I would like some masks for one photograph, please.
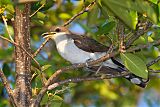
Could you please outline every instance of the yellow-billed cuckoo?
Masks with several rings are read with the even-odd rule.
[[[60,55],[65,59],[73,64],[82,63],[87,63],[87,61],[91,60],[95,60],[105,55],[107,52],[109,48],[109,47],[106,46],[87,36],[74,34],[64,27],[51,27],[50,32],[44,33],[44,38],[50,38],[55,41],[56,47]],[[105,71],[109,72],[122,72],[126,70],[125,66],[118,61],[112,57],[111,59],[107,60],[100,64],[92,66],[88,66],[86,67],[89,71],[93,71],[95,72],[97,71],[105,74]],[[139,86],[144,88],[146,85],[148,81],[149,80],[146,80],[133,74],[130,74],[130,75],[123,77],[135,84]]]

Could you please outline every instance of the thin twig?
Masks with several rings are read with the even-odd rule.
[[[76,14],[66,22],[62,25],[64,26],[67,26],[69,24],[79,16],[84,13],[89,11],[91,7],[95,4],[96,0],[95,0],[91,2],[87,7],[82,10],[77,14]]]
[[[9,31],[7,23],[5,16],[2,15],[2,17],[5,27],[10,39],[12,40],[10,41],[14,41]]]
[[[5,87],[9,97],[11,101],[14,106],[15,107],[17,107],[15,102],[12,89],[11,90],[10,85],[7,79],[2,70],[0,70],[0,77],[4,86]]]
[[[63,93],[64,91],[69,89],[73,87],[64,87],[66,88],[62,88],[61,90],[56,90],[53,95],[53,96],[57,94]]]
[[[137,31],[128,39],[126,45],[126,49],[130,47],[130,45],[142,35],[148,31],[148,30],[152,25],[152,23],[150,22],[146,22],[144,23],[140,23],[140,26],[139,26]],[[145,24],[145,28],[144,26]]]
[[[100,76],[96,77],[95,76],[91,77],[82,77],[72,78],[60,81],[53,84],[49,86],[48,85],[48,90],[52,90],[57,87],[63,84],[68,83],[75,83],[85,81],[101,80],[105,79],[109,79],[113,78],[122,77],[127,75],[131,73],[129,72],[122,72],[124,73],[119,74],[121,73],[117,73],[116,75],[108,75],[104,77]]]
[[[33,55],[33,57],[36,57],[37,55],[42,49],[45,45],[50,39],[51,38],[46,38],[45,40],[37,50]]]
[[[119,50],[120,52],[124,52],[125,48],[124,43],[124,37],[125,39],[124,35],[125,37],[124,31],[125,29],[123,24],[119,21],[118,25],[117,26],[117,31],[119,42]]]
[[[158,57],[149,63],[147,64],[147,68],[148,67],[156,63],[160,60],[160,56],[158,56]]]
[[[18,46],[19,47],[23,50],[24,50],[24,53],[25,51],[27,55],[31,57],[36,64],[37,64],[39,69],[41,68],[40,64],[39,64],[37,60],[36,62],[36,59],[29,53],[21,46],[13,41],[9,40],[9,39],[4,37],[0,35],[0,39],[1,37],[2,39],[7,41],[13,44],[14,45]]]
[[[149,69],[148,71],[152,73],[160,73],[160,70],[155,70]]]
[[[30,17],[34,16],[38,11],[44,7],[45,3],[41,5],[34,13],[30,15]]]
[[[157,40],[151,43],[149,43],[145,45],[139,45],[133,48],[131,48],[125,51],[128,52],[132,52],[142,49],[146,48],[150,46],[160,45],[160,39]],[[149,66],[148,64],[147,66]]]

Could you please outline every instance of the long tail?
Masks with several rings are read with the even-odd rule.
[[[91,66],[87,68],[89,71],[94,72],[94,73],[98,71],[98,73],[105,74],[113,74],[117,72],[122,72],[126,71],[126,70],[125,66],[113,58],[111,58],[111,59],[113,63],[114,64],[118,67],[116,68],[112,68],[108,66],[101,66],[103,67],[97,66]],[[141,77],[137,76],[134,74],[130,74],[126,76],[123,77],[125,78],[131,82],[132,83],[140,87],[145,88],[149,80],[149,79],[146,80]]]
[[[135,75],[135,74],[131,74],[124,77],[125,78],[128,80],[132,83],[137,85],[143,88],[145,88],[148,82],[149,82],[149,77],[148,79],[144,79],[141,77]],[[114,62],[113,63],[119,66],[117,70],[120,72],[122,72],[126,70],[125,66],[113,58],[110,59]]]

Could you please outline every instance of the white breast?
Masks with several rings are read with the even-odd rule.
[[[75,45],[73,40],[71,39],[67,39],[63,40],[57,43],[57,49],[60,55],[65,59],[69,61],[73,64],[78,63],[86,63],[87,60],[92,59],[90,60],[95,60],[105,55],[107,53],[105,52],[99,52],[91,53],[84,51],[80,49]],[[108,60],[103,63],[106,67],[107,66],[114,68],[117,68],[117,64],[116,66],[112,61],[113,60]]]
[[[90,59],[90,53],[83,51],[76,46],[73,41],[74,40],[70,40],[66,39],[68,40],[64,40],[58,43],[57,45],[57,49],[61,56],[65,59],[71,62],[72,64],[77,63],[85,63],[86,61],[86,60]]]

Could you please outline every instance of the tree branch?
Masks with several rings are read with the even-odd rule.
[[[7,23],[5,16],[2,15],[2,18],[7,32],[12,42],[13,41],[14,41],[9,31]]]
[[[151,43],[149,43],[145,45],[139,45],[133,48],[131,48],[125,51],[128,52],[132,52],[142,49],[146,48],[150,46],[153,46],[160,45],[160,39],[157,40]],[[149,66],[148,64],[147,66]],[[159,61],[159,58],[158,59]],[[157,60],[157,62],[158,62],[158,61]]]
[[[51,38],[46,38],[45,40],[37,50],[33,55],[33,57],[36,57],[37,55],[42,49],[45,45],[50,39]]]
[[[124,40],[125,36],[124,38],[125,34],[124,33],[125,29],[123,24],[119,21],[117,25],[117,32],[119,43],[119,50],[120,52],[124,52],[125,48],[124,44]]]
[[[12,89],[11,90],[10,85],[7,79],[2,70],[0,70],[0,77],[5,88],[11,101],[14,106],[15,107],[17,107],[15,102]]]
[[[155,70],[149,69],[148,71],[152,73],[160,73],[160,70]]]
[[[104,77],[100,76],[96,77],[92,76],[93,77],[82,77],[72,78],[68,79],[53,83],[52,85],[49,85],[47,90],[52,90],[57,87],[63,84],[70,83],[76,83],[84,81],[88,81],[99,80],[108,79],[120,77],[126,76],[131,73],[129,72],[121,72],[123,73],[119,73],[112,75],[107,75]]]
[[[156,59],[147,64],[147,68],[148,67],[156,63],[160,60],[160,56],[159,55]]]
[[[45,6],[45,3],[41,5],[34,13],[29,16],[32,17],[41,9]]]
[[[16,78],[16,82],[15,86],[14,93],[15,100],[17,105],[23,107],[28,107],[30,106],[30,102],[32,97],[31,80],[31,58],[29,55],[31,54],[30,37],[30,17],[29,17],[31,9],[30,10],[31,6],[30,3],[26,3],[21,5],[25,7],[22,9],[20,9],[19,5],[16,5],[15,7],[15,11],[14,28],[14,37],[15,43],[19,45],[24,48],[24,49],[20,48],[19,46],[15,45],[15,52],[14,50],[15,56],[15,60]],[[26,52],[24,51],[25,48]],[[29,54],[26,53],[28,52]]]

